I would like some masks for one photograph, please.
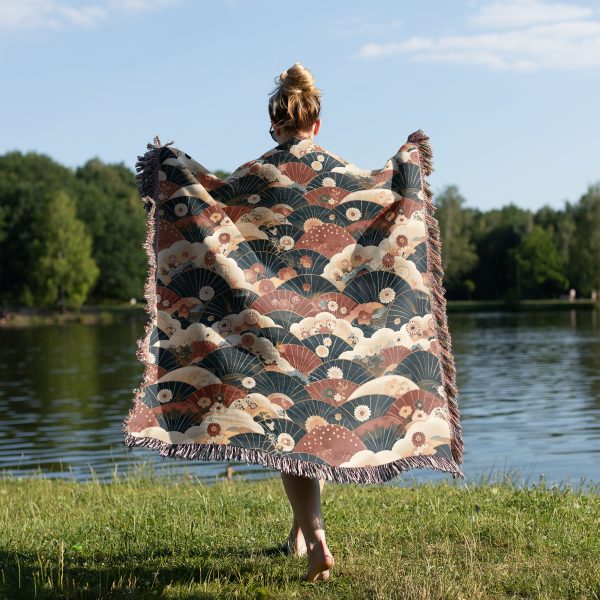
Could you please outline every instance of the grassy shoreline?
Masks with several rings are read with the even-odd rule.
[[[600,487],[573,489],[569,485],[548,487],[542,482],[526,488],[516,486],[508,479],[459,485],[451,480],[433,483],[370,486],[325,484],[322,500],[324,520],[330,547],[336,559],[330,581],[313,584],[299,582],[307,559],[286,557],[277,549],[291,525],[291,511],[279,478],[254,481],[220,480],[210,486],[195,478],[168,479],[153,475],[120,477],[108,483],[42,479],[4,478],[0,483],[0,598],[145,598],[294,599],[298,598],[405,599],[600,598]]]
[[[94,324],[104,324],[132,320],[143,320],[147,318],[144,301],[133,305],[126,303],[109,303],[85,305],[78,309],[69,309],[64,312],[58,309],[43,307],[27,307],[5,306],[0,307],[0,327],[17,327],[37,325],[79,323]],[[579,299],[572,301],[560,299],[550,299],[546,300],[524,300],[517,304],[508,304],[501,300],[478,301],[452,300],[447,300],[447,312],[516,311],[571,309],[600,309],[600,301],[594,302],[589,299]]]

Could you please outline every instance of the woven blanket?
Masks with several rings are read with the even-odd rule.
[[[219,178],[181,149],[156,137],[136,163],[138,188],[147,213],[146,252],[149,266],[144,293],[149,317],[135,353],[144,366],[144,376],[122,425],[126,446],[155,449],[164,457],[216,461],[243,462],[340,483],[381,483],[411,468],[434,468],[462,478],[462,442],[451,340],[447,325],[439,228],[427,178],[433,169],[429,138],[419,129],[380,169],[364,170],[322,147],[309,138],[294,137],[237,168],[228,178]]]

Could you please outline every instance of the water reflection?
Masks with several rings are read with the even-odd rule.
[[[535,482],[542,473],[548,482],[600,481],[600,340],[597,311],[591,310],[545,312],[449,314],[449,323],[457,370],[457,382],[465,448],[463,468],[468,479],[505,471],[519,472],[519,478]],[[88,325],[46,326],[0,330],[0,407],[4,416],[0,426],[0,467],[10,474],[35,475],[107,480],[149,463],[155,471],[175,476],[184,472],[208,480],[224,472],[227,464],[167,459],[150,450],[137,448],[129,452],[122,443],[121,422],[131,406],[134,388],[141,382],[142,367],[135,357],[136,339],[142,335],[143,324],[140,320],[111,325]],[[413,470],[389,484],[450,478],[447,474],[425,470]],[[278,476],[278,472],[261,466],[235,462],[235,470],[250,478]]]

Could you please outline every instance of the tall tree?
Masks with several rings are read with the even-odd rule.
[[[466,290],[465,275],[474,268],[478,260],[474,243],[471,238],[471,233],[473,218],[473,211],[464,209],[465,198],[459,193],[457,186],[451,184],[435,197],[435,215],[440,227],[440,235],[442,243],[442,266],[444,270],[444,285],[448,292],[448,297],[464,294]]]
[[[573,283],[580,295],[588,296],[592,289],[600,292],[600,183],[592,184],[573,208],[573,217],[575,224],[575,232],[571,239],[570,250],[570,270],[573,274]]]
[[[76,174],[81,187],[78,196],[78,214],[85,222],[93,238],[93,254],[101,273],[91,294],[96,298],[112,298],[126,300],[132,297],[142,298],[143,286],[146,270],[146,256],[142,247],[145,236],[146,214],[135,185],[135,178],[131,170],[122,164],[112,165],[105,164],[100,160],[95,158],[89,160],[81,167],[77,169]]]
[[[26,293],[30,293],[32,301],[37,304],[48,305],[58,304],[63,310],[68,306],[81,306],[85,301],[89,291],[99,275],[99,270],[91,255],[92,242],[83,222],[77,218],[75,202],[65,191],[59,191],[40,197],[39,202],[44,208],[37,213],[32,225],[32,233],[36,236],[30,241],[29,252],[29,268],[26,274]]]
[[[530,232],[525,235],[517,247],[511,249],[510,256],[514,257],[517,266],[516,281],[517,297],[540,298],[546,298],[550,296],[555,296],[557,292],[565,291],[569,281],[563,274],[564,262],[554,243],[552,232],[534,223]]]
[[[59,164],[48,156],[33,152],[23,153],[19,151],[11,151],[0,157],[0,297],[6,302],[15,302],[23,293],[28,266],[29,246],[34,237],[31,230],[33,222],[39,217],[38,213],[44,209],[44,203],[39,200],[49,194],[63,189],[70,193],[75,192],[77,183],[72,170]]]
[[[521,239],[531,227],[531,214],[527,211],[511,203],[499,209],[494,209],[477,215],[473,225],[475,240],[479,262],[470,277],[476,284],[474,296],[478,299],[501,299],[513,294],[516,287],[516,270],[515,259],[510,250],[518,245]]]

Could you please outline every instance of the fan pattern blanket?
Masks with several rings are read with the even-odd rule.
[[[414,467],[439,469],[463,478],[461,432],[450,334],[447,327],[439,230],[427,177],[432,170],[430,139],[419,129],[380,169],[364,170],[318,145],[310,138],[293,137],[242,166],[225,179],[218,177],[172,143],[161,145],[158,135],[137,164],[138,187],[148,213],[145,247],[149,266],[145,289],[149,317],[143,337],[138,340],[137,356],[144,365],[144,377],[122,426],[128,449],[139,446],[158,450],[162,456],[207,461],[239,461],[340,483],[380,483]]]

